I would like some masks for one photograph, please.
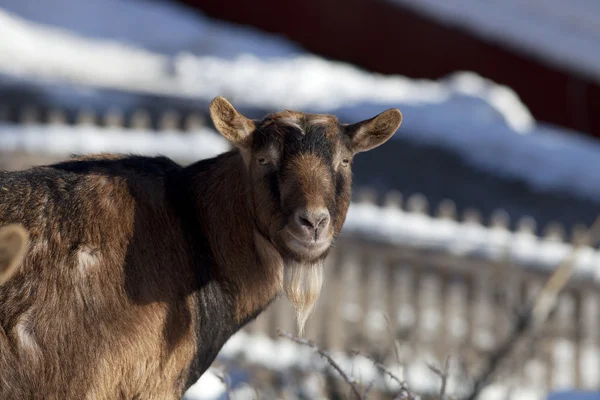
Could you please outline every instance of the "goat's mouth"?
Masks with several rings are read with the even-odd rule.
[[[321,258],[327,251],[331,245],[332,241],[332,237],[328,235],[320,235],[321,237],[306,239],[298,236],[289,229],[284,229],[282,232],[282,236],[283,242],[290,252],[291,252],[301,259],[305,259],[308,261],[312,261]]]

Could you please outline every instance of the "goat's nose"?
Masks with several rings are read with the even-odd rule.
[[[307,228],[313,230],[318,229],[322,229],[326,228],[329,222],[330,218],[329,212],[323,208],[322,209],[310,210],[305,209],[296,211],[295,216],[295,220],[297,224],[301,227]]]

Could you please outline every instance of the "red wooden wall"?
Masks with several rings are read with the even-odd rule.
[[[308,50],[329,58],[350,62],[372,71],[406,75],[410,77],[435,79],[458,70],[471,70],[514,89],[538,119],[592,134],[600,137],[600,113],[593,110],[600,110],[600,87],[593,81],[547,65],[533,58],[476,38],[466,32],[439,24],[401,7],[381,0],[268,0],[238,1],[210,0],[177,0],[199,9],[210,16],[234,22],[252,25],[269,32],[280,33],[302,45]]]

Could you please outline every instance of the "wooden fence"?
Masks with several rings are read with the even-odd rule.
[[[34,105],[12,106],[0,102],[0,122],[7,122],[28,125],[39,124],[58,125],[93,126],[113,128],[129,128],[135,130],[180,131],[193,131],[207,125],[207,117],[206,113],[172,109],[156,111],[142,108],[138,108],[125,113],[118,108],[110,108],[101,113],[91,109],[83,109],[68,111],[61,109],[42,107]]]

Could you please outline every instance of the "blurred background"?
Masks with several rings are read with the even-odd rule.
[[[216,132],[208,116],[208,103],[221,94],[247,116],[256,119],[268,112],[285,109],[335,114],[345,123],[369,118],[389,107],[398,107],[404,115],[403,125],[386,145],[357,157],[354,164],[354,197],[343,235],[329,260],[324,291],[308,327],[307,337],[334,355],[351,376],[371,388],[368,398],[396,398],[401,387],[364,355],[385,364],[423,398],[435,398],[444,380],[448,396],[471,394],[494,354],[502,355],[479,395],[481,399],[520,399],[599,398],[600,376],[598,264],[600,259],[593,236],[586,234],[598,215],[600,195],[600,51],[600,2],[587,0],[265,0],[249,1],[167,0],[0,0],[0,169],[18,169],[65,159],[76,153],[111,152],[169,156],[184,165],[229,150],[229,145]],[[226,399],[228,390],[218,376],[226,373],[233,398],[274,398],[297,399],[350,398],[346,383],[308,347],[277,336],[277,327],[294,333],[293,312],[285,300],[279,301],[228,343],[213,366],[186,395],[186,399]],[[572,275],[538,328],[528,333],[518,331],[519,310],[538,297],[548,278],[573,253]],[[448,359],[448,374],[439,375]]]

